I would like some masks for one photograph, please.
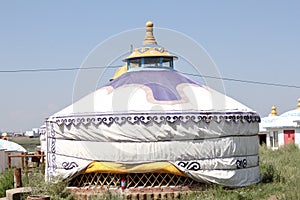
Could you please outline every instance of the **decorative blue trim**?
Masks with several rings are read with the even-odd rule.
[[[141,58],[141,67],[144,68],[145,59],[143,58]]]
[[[78,164],[74,162],[63,162],[62,165],[65,170],[70,170],[76,167],[78,167]]]
[[[52,166],[53,172],[54,174],[57,168],[56,161],[56,140],[55,133],[53,125],[53,123],[51,123],[51,129],[50,136],[52,137],[51,140],[51,146],[50,150],[52,157],[51,156],[52,164]]]
[[[236,163],[237,169],[246,168],[247,166],[247,159],[242,159],[244,160],[237,160]]]
[[[192,162],[188,161],[180,161],[177,165],[184,168],[188,170],[197,171],[201,169],[200,163],[195,161],[190,161]]]
[[[130,70],[130,63],[128,59],[127,62],[127,71]]]
[[[215,113],[160,113],[155,113],[151,114],[147,113],[134,113],[128,114],[109,114],[87,115],[77,115],[61,117],[55,117],[54,119],[59,126],[63,124],[67,126],[72,125],[79,125],[81,124],[86,125],[91,124],[98,125],[102,124],[103,125],[110,126],[113,124],[122,125],[126,123],[134,125],[139,124],[147,125],[151,123],[159,124],[168,123],[168,124],[192,122],[196,124],[202,122],[209,123],[214,122],[221,123],[222,121],[230,123],[259,123],[261,119],[256,113],[221,113],[223,114]]]
[[[46,122],[47,136],[47,153],[46,151],[47,159],[46,158],[47,166],[47,177],[49,181],[53,175],[54,176],[57,168],[56,161],[56,138],[54,129],[53,124],[52,122]]]

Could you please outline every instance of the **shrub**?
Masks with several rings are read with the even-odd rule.
[[[270,183],[274,181],[274,178],[275,170],[272,164],[261,164],[260,166],[262,177],[262,182],[265,183]]]
[[[28,182],[27,186],[32,187],[32,191],[30,195],[38,196],[39,195],[49,195],[51,199],[52,200],[68,200],[73,199],[72,195],[71,194],[67,189],[67,183],[61,179],[59,179],[53,180],[49,182],[45,182],[45,177],[43,174],[39,173],[34,173],[36,174],[30,174],[30,177],[28,178]]]
[[[6,195],[6,190],[11,189],[14,187],[14,180],[13,173],[11,170],[0,174],[0,197],[5,197]]]

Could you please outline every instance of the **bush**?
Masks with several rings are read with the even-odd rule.
[[[41,195],[49,195],[51,199],[52,200],[68,200],[73,199],[73,198],[71,194],[67,189],[67,183],[60,179],[53,180],[49,182],[45,182],[45,177],[43,174],[39,173],[34,173],[36,174],[29,174],[27,186],[32,187],[32,191],[30,195],[38,196]]]
[[[262,182],[265,183],[270,183],[274,181],[274,178],[275,170],[272,164],[261,164],[260,168],[261,170],[262,178]]]
[[[11,170],[0,174],[0,197],[5,197],[6,195],[6,190],[11,189],[14,187],[14,178],[13,173]]]

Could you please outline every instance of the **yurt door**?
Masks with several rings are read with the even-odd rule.
[[[284,143],[286,144],[290,142],[293,142],[294,144],[295,140],[295,131],[293,130],[284,130]]]

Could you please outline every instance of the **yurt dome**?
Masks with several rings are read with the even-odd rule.
[[[277,111],[277,109],[275,105],[273,105],[272,108],[272,110],[270,114],[269,115],[269,116],[261,118],[261,121],[259,125],[259,129],[260,131],[258,132],[267,132],[267,131],[266,127],[270,126],[270,124],[274,121],[279,118]]]
[[[27,150],[22,146],[14,142],[1,139],[0,140],[0,149],[2,149],[6,151],[19,152],[27,152]]]
[[[142,47],[134,49],[128,57],[123,60],[127,63],[115,75],[110,82],[71,105],[49,117],[47,121],[47,159],[46,176],[50,179],[55,176],[60,176],[73,179],[73,186],[81,187],[86,185],[83,180],[87,180],[89,186],[95,186],[99,183],[101,188],[105,185],[120,187],[122,180],[126,178],[127,188],[140,187],[182,186],[194,183],[215,183],[227,186],[234,187],[249,185],[260,181],[260,173],[258,163],[258,125],[260,118],[255,111],[227,96],[206,86],[200,84],[183,75],[174,69],[174,60],[178,58],[170,53],[163,47],[158,46],[153,34],[153,22],[146,22],[146,35]],[[102,180],[95,183],[90,180]],[[84,106],[88,104],[94,106]]]
[[[282,114],[281,117],[294,117],[298,119],[300,116],[300,97],[298,100],[297,108],[289,111]]]
[[[297,108],[286,112],[282,114],[275,120],[266,127],[270,128],[287,127],[294,127],[298,126],[297,123],[298,122],[300,121],[300,97],[298,100]]]

